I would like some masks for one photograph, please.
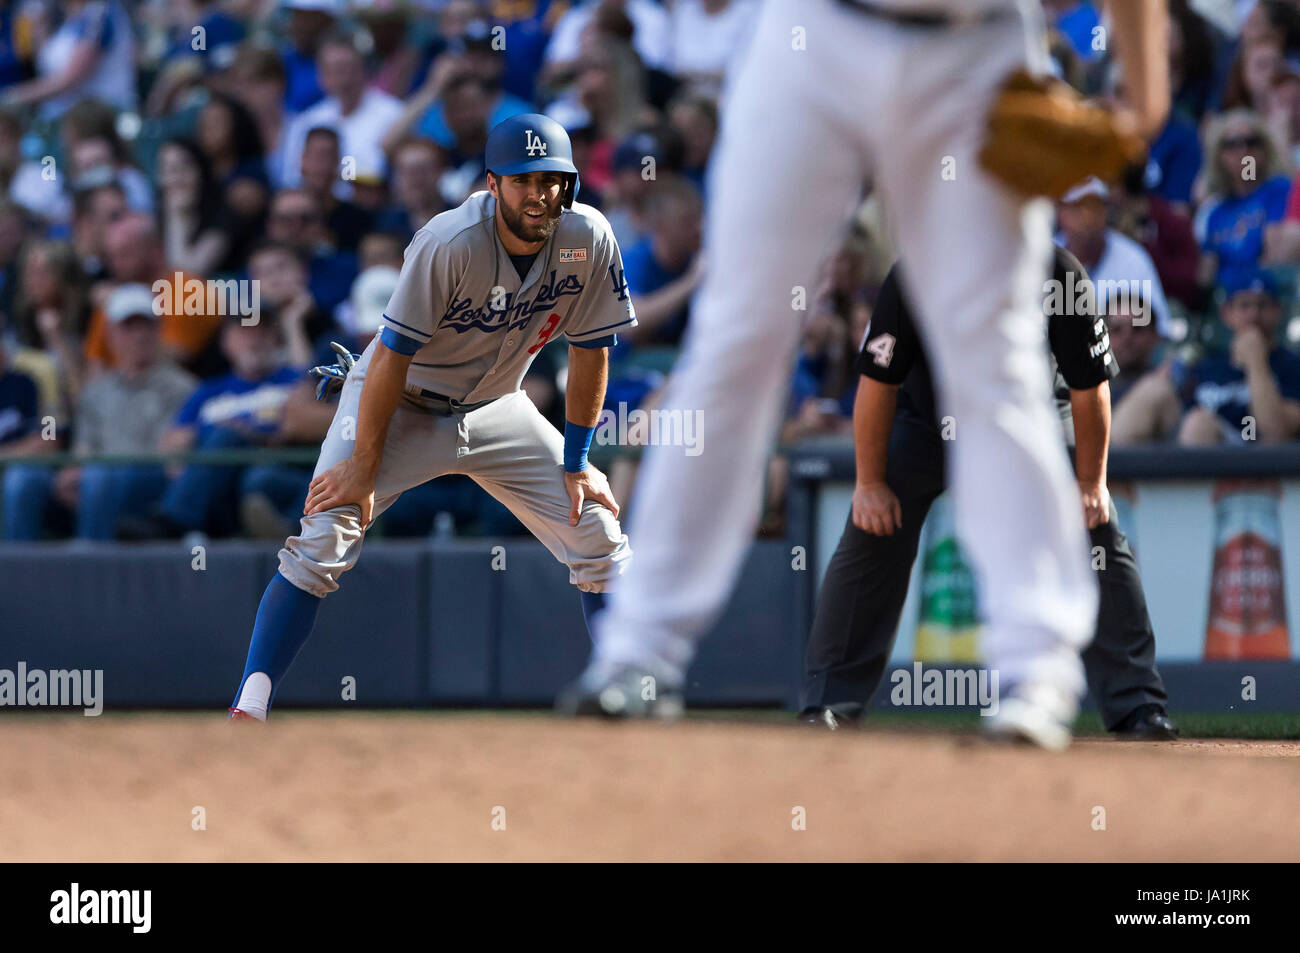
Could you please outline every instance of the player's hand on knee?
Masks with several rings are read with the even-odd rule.
[[[1109,522],[1110,497],[1105,483],[1099,481],[1094,483],[1080,482],[1080,492],[1087,527],[1090,531],[1098,526]]]
[[[303,514],[310,516],[340,506],[355,504],[361,508],[361,524],[363,528],[368,527],[374,507],[374,476],[369,470],[350,458],[342,461],[314,478],[310,484]]]
[[[856,485],[852,499],[852,519],[855,526],[867,533],[880,536],[891,535],[902,527],[902,517],[901,506],[895,494],[885,482]]]
[[[571,505],[569,522],[571,526],[577,526],[584,501],[589,500],[602,504],[617,517],[620,509],[613,496],[606,476],[597,468],[589,464],[585,470],[577,473],[566,472],[564,476],[566,489],[571,501]]]

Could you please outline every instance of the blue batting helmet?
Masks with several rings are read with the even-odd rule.
[[[487,170],[501,176],[543,171],[554,171],[568,174],[563,205],[570,208],[578,191],[578,172],[572,158],[572,147],[568,134],[560,124],[550,117],[535,112],[512,116],[498,124],[490,131],[485,148],[485,165]]]

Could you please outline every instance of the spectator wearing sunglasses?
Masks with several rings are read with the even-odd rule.
[[[1202,287],[1232,285],[1240,276],[1254,271],[1264,258],[1266,230],[1285,216],[1290,188],[1285,162],[1257,113],[1241,109],[1227,112],[1210,126],[1207,135],[1207,161],[1204,184],[1208,197],[1197,217],[1198,239],[1203,251],[1198,276]]]
[[[312,297],[320,309],[329,313],[348,297],[352,282],[358,274],[357,253],[338,248],[331,240],[325,213],[317,199],[310,193],[301,189],[287,189],[276,193],[272,200],[267,221],[267,239],[285,244],[296,250],[309,265],[309,286]]]

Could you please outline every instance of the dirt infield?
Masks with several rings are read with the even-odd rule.
[[[24,715],[0,720],[0,860],[245,860],[1294,860],[1299,857],[1300,743],[1196,741],[1152,747],[1084,741],[1065,755],[984,746],[961,738],[898,732],[829,735],[776,725],[693,721],[673,726],[576,723],[536,715],[279,714],[270,729],[225,724],[219,715]],[[1092,830],[1097,806],[1105,809],[1105,831]],[[195,808],[202,808],[206,830],[193,830]],[[807,829],[793,829],[802,812]]]

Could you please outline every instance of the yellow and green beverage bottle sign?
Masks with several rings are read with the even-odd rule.
[[[948,499],[945,494],[936,500],[928,516],[921,574],[921,604],[916,638],[915,655],[918,661],[933,663],[973,663],[979,661],[978,635],[981,627],[979,619],[976,580],[964,557],[957,539]]]

